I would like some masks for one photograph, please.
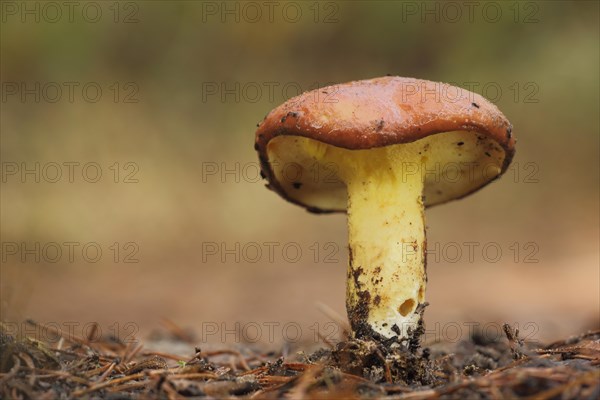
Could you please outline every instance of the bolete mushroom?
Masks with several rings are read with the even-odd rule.
[[[255,145],[268,186],[286,199],[313,212],[348,212],[349,258],[346,305],[354,336],[380,339],[409,337],[421,318],[418,306],[425,301],[426,277],[424,208],[466,196],[500,176],[507,168],[515,152],[515,141],[510,123],[497,107],[479,95],[447,84],[402,77],[384,77],[331,86],[304,93],[287,101],[270,112],[256,130]]]

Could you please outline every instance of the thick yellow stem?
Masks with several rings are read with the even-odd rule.
[[[387,338],[395,336],[407,337],[409,328],[415,329],[420,317],[416,311],[418,304],[424,301],[426,278],[424,266],[425,239],[424,222],[424,209],[422,201],[423,181],[419,166],[419,160],[401,145],[388,148],[356,152],[350,155],[353,166],[351,173],[344,175],[348,192],[348,224],[350,255],[347,288],[347,310],[354,332],[358,335],[370,335],[373,331]]]

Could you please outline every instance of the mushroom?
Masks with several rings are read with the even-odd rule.
[[[479,95],[450,85],[417,79],[390,76],[330,86],[304,93],[273,109],[260,124],[256,132],[255,147],[259,155],[263,175],[268,181],[267,187],[279,193],[282,197],[315,213],[347,211],[349,251],[346,306],[354,337],[381,340],[396,337],[400,339],[410,338],[421,318],[426,286],[426,242],[424,216],[424,208],[466,196],[500,176],[507,168],[515,152],[515,141],[510,123],[497,107]]]

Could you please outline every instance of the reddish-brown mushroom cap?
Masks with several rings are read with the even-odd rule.
[[[309,211],[322,212],[344,210],[320,208],[294,199],[276,178],[269,159],[268,143],[278,136],[295,136],[304,137],[334,146],[351,150],[360,150],[412,142],[443,132],[464,131],[477,133],[487,140],[493,140],[503,151],[503,160],[499,176],[506,170],[515,152],[515,139],[512,134],[512,125],[496,106],[478,94],[447,84],[411,78],[393,77],[384,77],[330,86],[304,93],[287,101],[270,112],[256,130],[255,147],[260,158],[263,175],[269,182],[269,187],[288,200],[306,207]],[[485,181],[472,192],[490,181]]]

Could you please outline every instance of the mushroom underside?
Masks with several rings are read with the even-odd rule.
[[[422,174],[424,183],[423,197],[425,206],[431,206],[464,196],[482,186],[499,175],[506,156],[504,149],[495,141],[480,133],[469,131],[453,131],[431,135],[417,141],[364,150],[349,150],[333,146],[311,139],[299,136],[277,136],[268,143],[267,152],[269,163],[276,181],[289,199],[314,209],[343,212],[347,207],[347,194],[346,185],[342,177],[344,164],[344,160],[352,159],[354,154],[368,152],[373,158],[382,160],[383,152],[392,157],[390,167],[396,170],[398,175],[406,177],[416,174]]]
[[[330,211],[347,211],[350,258],[347,279],[347,311],[355,336],[367,336],[375,333],[387,338],[395,336],[408,337],[411,329],[415,328],[419,320],[418,305],[424,302],[426,285],[424,208],[456,198],[475,190],[500,174],[505,156],[504,150],[494,141],[474,132],[454,131],[433,135],[413,142],[363,150],[350,150],[332,146],[315,140],[297,136],[279,136],[269,142],[267,152],[274,179],[291,200],[312,208]]]

